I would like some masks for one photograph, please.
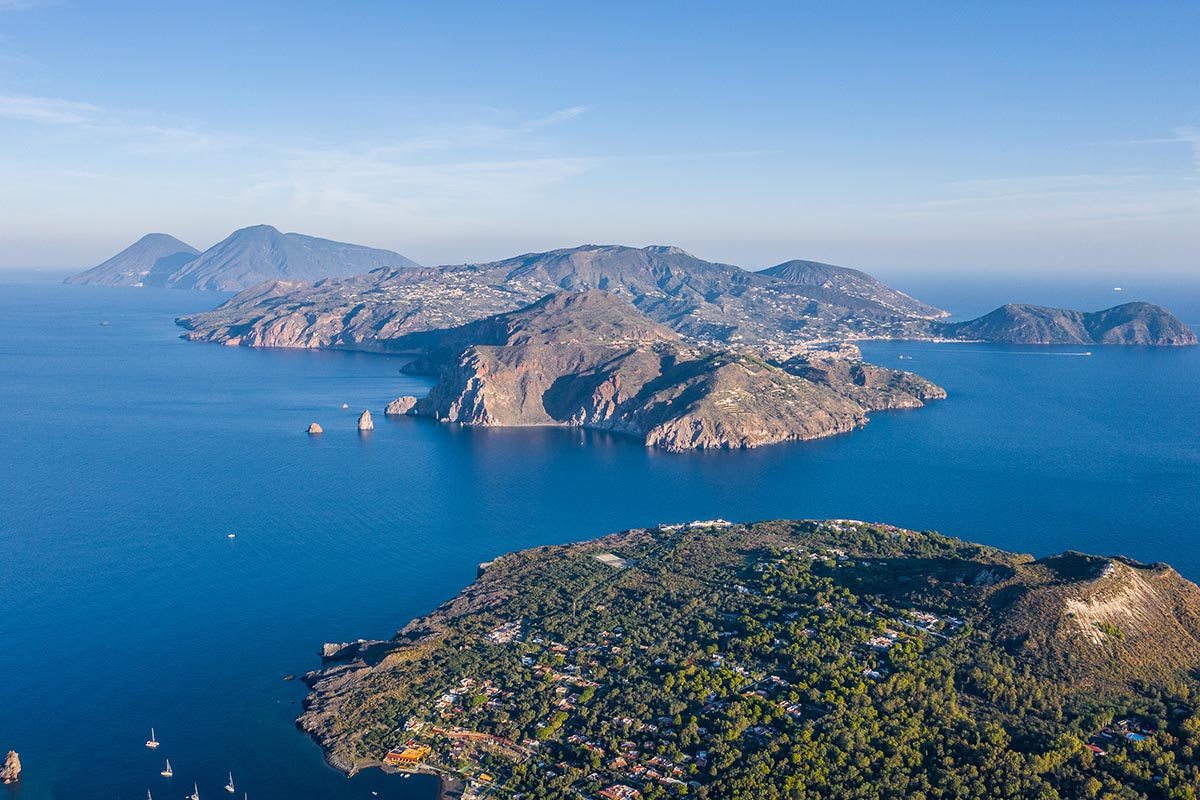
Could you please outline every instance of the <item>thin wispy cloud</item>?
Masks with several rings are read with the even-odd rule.
[[[506,144],[527,147],[535,143],[527,141],[534,134],[573,120],[584,114],[587,109],[583,106],[574,106],[553,112],[540,118],[519,121],[509,125],[478,123],[468,123],[433,127],[420,133],[385,141],[372,149],[377,155],[396,155],[404,153],[432,152],[487,148]]]
[[[1184,126],[1174,129],[1171,136],[1166,136],[1097,142],[1093,144],[1109,146],[1125,146],[1172,145],[1185,144],[1191,147],[1193,166],[1200,171],[1200,128]]]
[[[592,159],[576,157],[557,157],[411,163],[381,159],[377,154],[360,156],[349,152],[295,152],[279,169],[235,194],[234,201],[251,205],[267,201],[282,202],[295,212],[350,214],[400,214],[421,216],[448,208],[484,205],[521,198],[583,173],[592,166]]]
[[[531,131],[556,125],[573,119],[585,113],[587,110],[586,106],[575,106],[559,110],[538,119],[532,120],[524,124],[520,129],[526,131]]]
[[[254,141],[248,137],[230,135],[193,128],[174,126],[142,125],[113,126],[109,132],[128,137],[126,149],[134,153],[145,155],[190,155],[202,153],[227,151],[252,145]]]
[[[558,154],[541,135],[549,129],[579,117],[587,110],[582,106],[573,106],[539,117],[502,126],[470,123],[439,127],[397,140],[376,143],[343,144],[326,148],[296,148],[275,150],[278,160],[268,165],[254,182],[235,193],[232,201],[251,205],[269,203],[286,206],[291,213],[357,215],[375,218],[424,217],[450,209],[508,206],[515,200],[529,197],[592,169],[599,161],[593,157]]]
[[[185,155],[208,151],[224,150],[249,144],[249,138],[226,135],[187,126],[150,124],[128,121],[93,103],[26,95],[0,95],[0,119],[43,125],[75,127],[85,129],[99,139],[115,140],[130,152],[146,155]]]
[[[1193,166],[1200,171],[1200,128],[1187,127],[1183,127],[1175,130],[1176,137],[1173,141],[1188,143],[1192,149]]]
[[[935,196],[897,208],[898,214],[919,216],[952,214],[967,218],[1014,222],[1041,227],[1067,224],[1100,226],[1119,221],[1126,222],[1200,217],[1200,128],[1179,127],[1166,136],[1095,143],[1120,146],[1165,145],[1187,145],[1190,149],[1186,157],[1158,169],[1114,170],[1109,172],[1001,177],[943,183],[934,190]]]
[[[52,98],[23,95],[0,95],[0,118],[33,122],[54,125],[69,125],[84,124],[94,121],[101,112],[101,108],[93,104]]]
[[[991,225],[1045,228],[1104,226],[1119,222],[1195,217],[1200,214],[1200,199],[1185,177],[1139,174],[1031,176],[956,182],[943,185],[941,189],[946,196],[893,207],[892,213],[898,217],[934,219],[951,217]]]

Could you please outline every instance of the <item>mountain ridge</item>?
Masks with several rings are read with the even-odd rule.
[[[951,338],[988,341],[1012,344],[1063,344],[1191,346],[1198,343],[1194,332],[1162,307],[1148,303],[1135,301],[1094,312],[1088,312],[1026,304],[1007,304],[981,317],[963,322],[942,324],[933,329]]]
[[[241,291],[271,280],[284,280],[313,282],[332,277],[345,277],[381,267],[402,268],[420,268],[419,264],[395,252],[295,233],[284,233],[269,225],[256,225],[239,229],[203,252],[175,240],[191,253],[192,257],[144,269],[139,248],[147,238],[164,235],[151,234],[97,267],[66,279],[68,283],[147,286],[226,292]]]
[[[758,274],[767,275],[795,284],[815,287],[853,297],[868,298],[875,302],[894,308],[901,313],[929,319],[940,319],[948,316],[948,312],[923,303],[904,293],[896,290],[863,271],[819,262],[795,259],[788,261],[760,271]]]
[[[498,313],[513,311],[556,291],[602,290],[628,297],[644,314],[696,342],[761,344],[785,349],[819,340],[896,337],[921,330],[929,320],[890,305],[892,295],[880,302],[869,296],[841,294],[823,287],[804,285],[696,257],[677,247],[659,246],[636,248],[617,245],[587,245],[529,254],[495,262],[445,266],[413,272],[380,271],[292,289],[288,295],[260,304],[248,297],[235,298],[211,312],[180,318],[189,339],[258,346],[334,347],[391,350],[393,339],[418,331],[452,327]]]

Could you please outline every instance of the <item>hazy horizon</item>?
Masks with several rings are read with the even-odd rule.
[[[173,7],[141,1],[112,4],[0,0],[0,267],[82,269],[102,262],[149,231],[167,232],[203,250],[239,227],[265,222],[284,230],[393,250],[426,264],[474,262],[586,243],[675,244],[703,258],[757,269],[797,257],[849,266],[882,275],[979,273],[1184,275],[1196,269],[1200,246],[1200,52],[1194,45],[1200,7],[1182,2],[1143,7],[1098,2],[1082,13],[1036,7],[909,8],[880,3],[846,8],[696,6],[669,10],[632,5],[543,9],[535,5],[315,10],[273,3]]]
[[[1049,269],[1040,263],[1017,264],[996,263],[989,266],[933,267],[907,266],[885,263],[854,263],[818,258],[802,253],[772,261],[748,263],[729,258],[721,258],[671,242],[614,242],[553,243],[540,250],[497,250],[472,259],[449,260],[445,259],[419,260],[423,266],[434,267],[473,263],[490,263],[531,253],[588,246],[626,246],[638,248],[656,246],[677,246],[706,261],[729,264],[751,271],[760,271],[794,259],[819,262],[861,270],[887,283],[910,282],[926,289],[941,284],[956,287],[1024,282],[1034,285],[1073,284],[1135,291],[1138,286],[1181,285],[1200,284],[1200,271],[1163,269],[1158,271],[1137,265],[1082,269]],[[0,264],[0,273],[39,273],[66,277],[97,266],[135,242],[139,236],[109,252],[99,255],[90,263]],[[202,251],[222,241],[226,236],[211,242],[199,243],[176,237]],[[352,244],[393,249],[371,241],[356,241]],[[1114,296],[1114,303],[1140,299],[1128,294],[1124,297]],[[914,295],[918,292],[896,284],[895,287]],[[292,231],[280,229],[284,233],[294,232],[315,236],[311,231]],[[167,231],[146,231],[152,233],[171,233]],[[411,253],[399,250],[405,256]]]

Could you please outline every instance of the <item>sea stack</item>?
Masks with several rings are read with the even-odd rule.
[[[374,427],[372,417],[369,410],[364,410],[360,416],[357,423],[359,431],[373,431]]]
[[[417,398],[413,396],[401,396],[389,403],[385,409],[385,415],[392,416],[398,416],[407,415],[415,413],[415,407],[417,402]]]
[[[312,435],[323,434],[323,429],[318,423],[314,422],[310,424],[307,430],[308,434]]]
[[[2,766],[0,769],[0,780],[5,784],[12,784],[19,781],[21,770],[21,765],[17,751],[9,750]]]

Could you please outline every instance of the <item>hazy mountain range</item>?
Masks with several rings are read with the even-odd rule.
[[[257,225],[238,230],[203,252],[165,234],[150,234],[98,266],[67,279],[67,283],[159,287],[229,292],[242,290],[270,279],[317,281],[324,278],[354,275],[381,267],[412,268],[420,265],[400,254],[390,251],[328,240],[296,233],[283,233],[270,225]]]

